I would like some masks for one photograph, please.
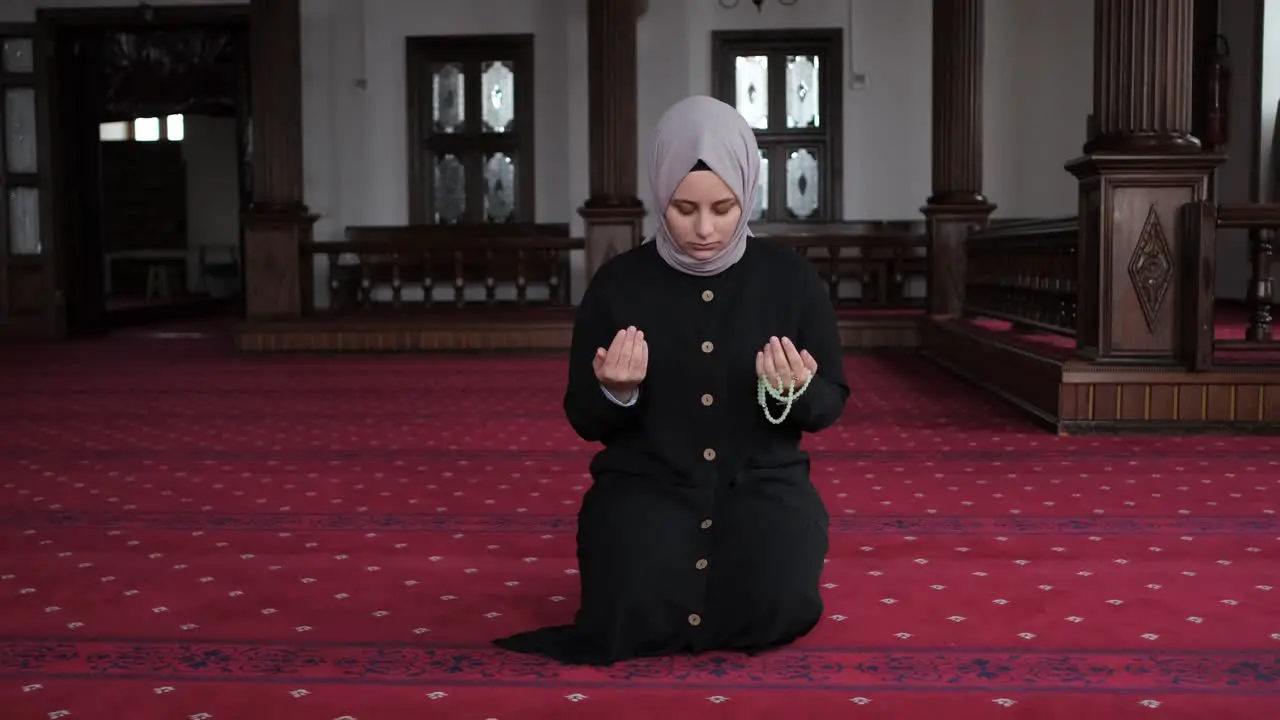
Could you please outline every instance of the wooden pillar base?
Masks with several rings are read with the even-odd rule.
[[[963,310],[966,267],[965,243],[970,232],[985,227],[996,205],[985,202],[968,202],[945,204],[931,202],[920,210],[925,215],[929,246],[926,307],[929,314],[937,316],[959,316]]]
[[[1188,133],[1156,133],[1122,133],[1111,135],[1097,135],[1088,140],[1084,146],[1083,151],[1086,155],[1103,154],[1166,154],[1199,153],[1203,152],[1200,141]]]
[[[590,201],[578,211],[585,222],[585,256],[586,276],[588,281],[600,266],[616,255],[640,245],[643,237],[643,222],[646,212],[644,206],[633,198],[634,202],[612,204],[607,206],[603,203]]]
[[[1195,287],[1188,287],[1186,261],[1191,254],[1183,243],[1188,230],[1180,226],[1181,206],[1207,198],[1212,173],[1225,159],[1220,155],[1175,153],[1134,155],[1089,155],[1068,163],[1066,167],[1079,181],[1080,257],[1077,284],[1077,346],[1081,357],[1105,363],[1171,365],[1182,360],[1184,341],[1183,309]]]
[[[317,216],[310,213],[306,207],[301,205],[293,207],[253,208],[243,216],[245,239],[245,294],[246,320],[251,321],[274,320],[299,318],[310,304],[313,277],[312,258],[301,253],[311,247],[312,232]]]

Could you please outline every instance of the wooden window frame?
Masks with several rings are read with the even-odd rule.
[[[736,98],[735,57],[747,55],[769,56],[769,130],[755,129],[758,146],[769,155],[768,208],[764,216],[755,222],[801,224],[837,222],[843,218],[842,168],[843,164],[843,31],[839,28],[751,31],[713,31],[711,39],[712,50],[711,71],[713,96],[732,105]],[[822,120],[819,128],[786,128],[786,76],[785,59],[786,55],[815,55],[821,59],[819,71],[819,112]],[[791,217],[786,210],[786,178],[785,153],[795,147],[816,148],[819,167],[819,207],[813,216],[802,220]]]
[[[460,224],[488,224],[483,213],[484,178],[482,158],[489,153],[504,152],[516,160],[516,209],[507,223],[533,223],[536,213],[534,108],[534,36],[530,34],[512,35],[406,37],[406,55],[409,211],[411,224],[434,224],[434,173],[429,159],[436,154],[448,152],[464,161],[467,207]],[[482,129],[480,73],[484,62],[505,61],[511,64],[514,77],[514,127],[509,133],[484,133]],[[464,131],[459,133],[435,133],[432,126],[433,97],[430,88],[433,66],[457,62],[464,66]]]
[[[42,48],[36,24],[0,23],[0,40],[24,40],[31,43],[33,70],[13,73],[6,70],[0,57],[0,104],[5,103],[9,90],[30,90],[34,95],[36,118],[36,167],[34,172],[11,171],[8,163],[7,130],[0,127],[0,337],[4,337],[7,325],[22,324],[37,327],[43,323],[51,309],[43,296],[46,289],[44,283],[52,278],[52,249],[48,243],[48,195],[46,166],[49,162],[46,118],[42,105],[46,79],[37,56]],[[37,220],[39,227],[36,252],[13,253],[13,243],[9,193],[15,189],[34,190],[38,193]],[[7,109],[0,105],[0,114]]]

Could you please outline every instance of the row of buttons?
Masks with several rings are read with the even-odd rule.
[[[701,624],[702,618],[697,613],[693,613],[688,616],[687,620],[690,626],[696,627]],[[703,458],[708,462],[716,460],[716,450],[707,447],[703,452]],[[700,348],[704,354],[711,354],[714,349],[714,344],[710,341],[703,341]],[[713,404],[715,398],[710,394],[703,394],[700,399],[703,406],[708,407]],[[704,290],[701,295],[701,299],[705,302],[711,302],[714,298],[714,293],[710,290]],[[703,558],[697,560],[694,565],[697,570],[705,570],[709,562]],[[700,524],[700,528],[704,531],[709,529],[713,524],[711,518],[706,518]]]
[[[701,621],[700,615],[693,613],[688,616],[688,621],[691,626],[696,626],[700,625]],[[705,570],[708,565],[708,561],[704,558],[696,561],[694,566],[698,570]],[[712,519],[706,518],[700,524],[700,528],[705,531],[712,526]]]

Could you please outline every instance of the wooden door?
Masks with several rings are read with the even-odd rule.
[[[59,334],[61,325],[53,250],[47,221],[49,208],[47,158],[50,138],[42,137],[47,126],[38,79],[43,73],[42,43],[38,41],[37,24],[0,24],[0,98],[2,122],[0,136],[0,337],[47,337]]]

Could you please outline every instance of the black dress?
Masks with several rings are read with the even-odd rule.
[[[791,250],[752,237],[743,259],[717,277],[695,277],[668,267],[651,242],[613,258],[597,271],[577,311],[564,407],[571,425],[583,439],[604,443],[589,467],[594,481],[579,510],[577,540],[582,602],[573,625],[543,628],[494,641],[503,649],[546,656],[570,664],[604,665],[630,658],[714,650],[758,651],[790,642],[812,630],[822,615],[819,581],[828,545],[829,516],[810,479],[809,458],[800,448],[801,433],[821,431],[839,419],[848,395],[835,316],[826,287],[807,261]],[[818,360],[819,372],[782,425],[770,424],[757,403],[755,357],[771,336],[788,337]],[[636,403],[626,408],[603,394],[591,367],[596,347],[607,347],[617,330],[631,325],[643,330],[649,347],[648,370]]]

